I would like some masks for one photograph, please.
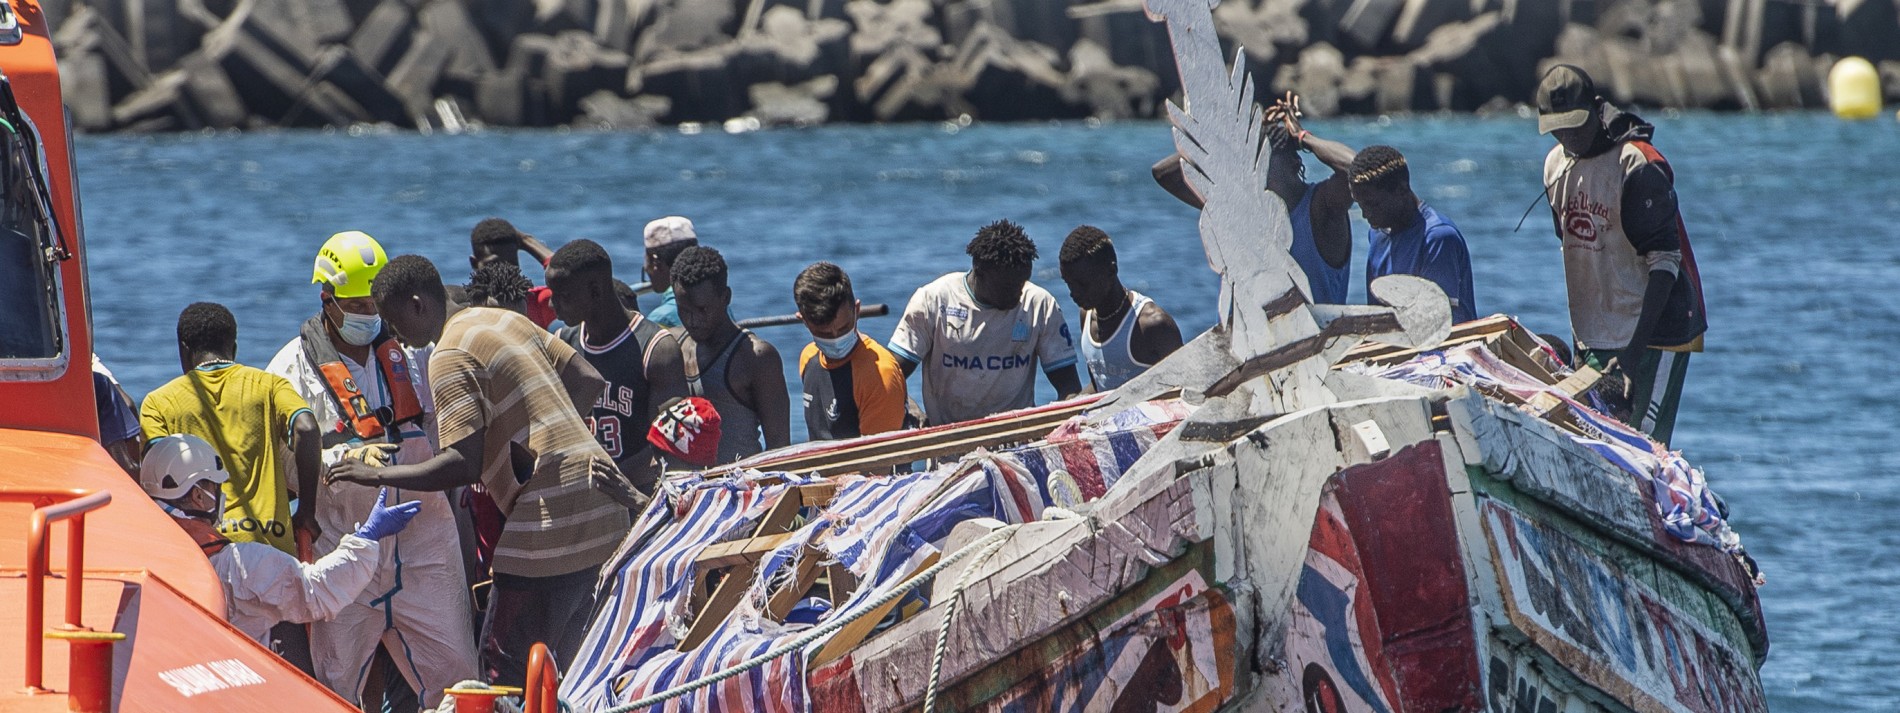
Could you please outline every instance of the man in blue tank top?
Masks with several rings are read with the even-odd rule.
[[[1352,238],[1349,210],[1354,202],[1345,177],[1356,152],[1344,144],[1315,137],[1301,127],[1297,119],[1297,98],[1291,94],[1268,110],[1264,135],[1271,153],[1266,188],[1285,203],[1294,237],[1289,252],[1307,277],[1311,301],[1316,304],[1341,304],[1346,301],[1351,269]],[[1176,153],[1153,166],[1154,179],[1174,196],[1196,208],[1202,207],[1202,201],[1187,184],[1181,172],[1181,157]],[[1307,183],[1301,149],[1307,149],[1334,171],[1328,179],[1315,183]]]
[[[1408,274],[1429,279],[1439,286],[1450,300],[1454,323],[1476,319],[1471,263],[1465,240],[1457,226],[1415,196],[1409,184],[1409,171],[1404,156],[1392,147],[1380,145],[1361,150],[1351,166],[1350,187],[1369,225],[1368,237],[1367,284],[1385,275]]]
[[[1094,226],[1079,226],[1067,236],[1060,252],[1061,275],[1068,286],[1071,298],[1082,311],[1082,336],[1078,344],[1095,391],[1109,391],[1134,378],[1183,345],[1180,330],[1172,317],[1151,299],[1124,286],[1119,278],[1116,252],[1109,235]]]

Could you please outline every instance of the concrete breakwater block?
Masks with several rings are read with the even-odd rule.
[[[870,0],[852,0],[843,7],[853,28],[847,43],[852,56],[865,64],[901,48],[934,51],[944,43],[944,36],[931,22],[935,10],[928,0],[894,0],[888,4]]]
[[[850,26],[847,22],[835,19],[807,20],[803,12],[784,6],[776,6],[765,12],[759,30],[744,34],[735,43],[734,72],[749,83],[766,82],[797,84],[823,76],[838,76],[852,71],[848,41]]]
[[[636,63],[644,64],[649,58],[665,53],[677,54],[723,45],[732,39],[731,31],[737,26],[738,15],[732,0],[655,0],[661,4],[653,24],[637,36],[631,53]]]
[[[1824,91],[1826,68],[1831,62],[1818,62],[1797,44],[1788,41],[1769,50],[1757,78],[1757,88],[1762,102],[1767,106],[1801,108],[1824,107],[1826,103]]]
[[[746,115],[767,126],[811,126],[825,123],[830,117],[830,100],[840,84],[835,76],[827,75],[801,84],[789,85],[773,82],[755,84],[747,89],[753,107]]]
[[[671,101],[662,96],[646,95],[624,99],[614,92],[602,91],[584,98],[581,103],[583,114],[575,123],[587,127],[613,130],[646,129],[658,126],[660,117],[671,111]]]
[[[589,31],[571,30],[559,34],[547,55],[541,75],[545,84],[551,112],[549,118],[553,123],[565,123],[582,112],[582,99],[601,91],[620,91],[626,84],[630,61],[625,53],[600,46]]]
[[[389,89],[385,78],[346,46],[332,45],[321,51],[312,76],[343,94],[362,121],[386,123],[408,126],[414,118],[402,99]]]
[[[744,87],[732,73],[732,58],[737,49],[730,44],[712,48],[663,55],[641,65],[628,75],[628,94],[650,94],[665,97],[671,102],[671,110],[665,120],[674,123],[688,121],[715,122],[742,115],[750,106]]]
[[[54,43],[67,69],[61,80],[77,125],[87,130],[188,130],[207,127],[389,123],[404,126],[460,124],[456,106],[491,125],[579,124],[623,127],[750,116],[761,123],[938,120],[965,115],[988,120],[1157,117],[1161,99],[1179,90],[1166,28],[1148,20],[1132,0],[83,0],[58,7]],[[1843,51],[1866,56],[1897,77],[1900,65],[1900,5],[1893,0],[1844,0],[1824,5],[1755,0],[1224,0],[1215,11],[1215,30],[1229,54],[1240,48],[1263,101],[1294,89],[1310,114],[1503,109],[1529,101],[1541,69],[1559,61],[1584,66],[1615,102],[1639,106],[1735,109],[1820,106],[1825,68]],[[1885,90],[1900,100],[1900,79]]]
[[[414,12],[410,5],[402,0],[384,0],[375,5],[348,40],[349,47],[356,57],[372,69],[384,73],[391,71],[408,48],[414,21]]]
[[[1080,118],[1088,115],[1085,107],[1065,94],[1067,76],[1058,66],[1062,59],[1052,48],[1014,38],[995,26],[982,25],[967,38],[950,64],[951,70],[947,77],[956,91],[948,106],[954,114],[968,114],[983,120],[1013,121],[1058,118]]]
[[[82,130],[93,131],[108,129],[113,126],[110,97],[106,89],[106,60],[98,54],[84,53],[60,62],[60,75],[61,93],[74,125]]]
[[[854,93],[859,103],[868,108],[866,119],[883,122],[941,119],[945,117],[945,87],[938,77],[940,73],[936,64],[915,47],[902,46],[876,57],[854,82]]]
[[[1157,102],[1162,99],[1159,93],[1159,80],[1155,74],[1143,68],[1117,65],[1110,56],[1107,49],[1085,39],[1075,42],[1068,54],[1067,98],[1070,102],[1086,106],[1092,117],[1110,119],[1129,119],[1155,115]]]

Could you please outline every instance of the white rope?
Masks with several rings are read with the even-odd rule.
[[[985,561],[1005,544],[1008,540],[999,538],[988,544],[971,563],[964,568],[949,596],[944,614],[939,626],[938,635],[933,653],[923,709],[923,713],[934,713],[942,663],[946,653],[950,629],[958,608],[962,593],[969,583],[971,576]]]
[[[674,688],[605,710],[599,713],[627,713],[671,700],[710,686],[748,671],[786,654],[800,649],[812,642],[872,612],[914,589],[939,572],[980,548],[989,550],[993,544],[998,546],[1020,525],[1010,525],[994,531],[963,548],[941,559],[937,563],[914,575],[893,589],[869,601],[850,613],[833,619],[793,640],[745,661],[738,665]]]

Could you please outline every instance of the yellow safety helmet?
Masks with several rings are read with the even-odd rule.
[[[370,296],[372,281],[389,261],[384,249],[374,238],[360,231],[347,231],[334,234],[323,245],[314,261],[313,284],[329,283],[337,298],[357,298]]]

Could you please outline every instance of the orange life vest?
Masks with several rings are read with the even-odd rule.
[[[308,320],[301,329],[304,357],[317,368],[341,418],[336,427],[336,434],[367,440],[383,438],[387,430],[390,442],[400,441],[400,434],[391,428],[407,422],[422,420],[423,413],[411,376],[413,372],[407,354],[396,340],[389,336],[386,328],[371,344],[372,355],[388,389],[391,405],[382,409],[372,409],[331,340],[320,316]]]

